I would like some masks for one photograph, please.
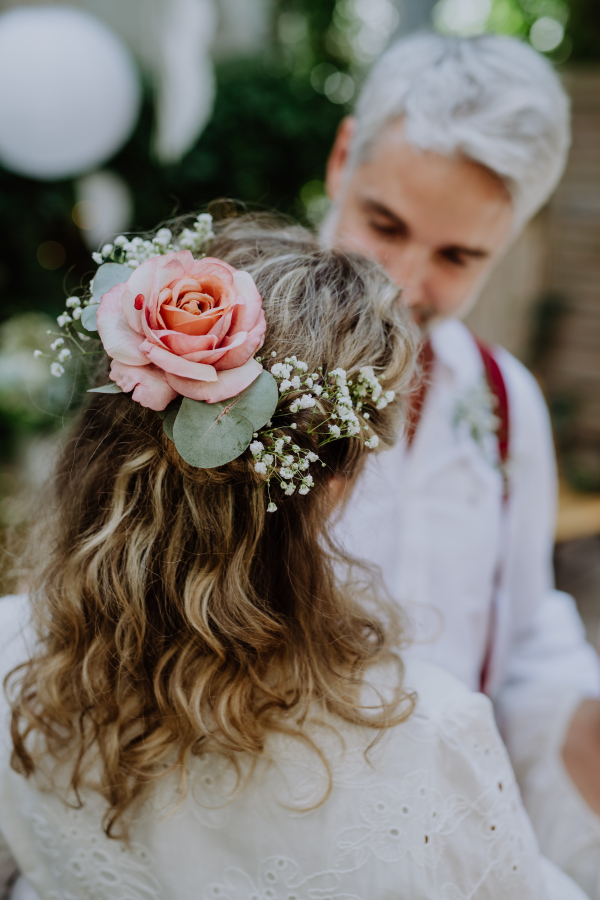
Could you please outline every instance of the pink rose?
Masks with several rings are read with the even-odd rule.
[[[211,403],[234,397],[251,384],[263,369],[253,357],[264,341],[266,325],[261,298],[250,275],[235,269],[225,262],[211,258],[196,260],[187,249],[153,258],[140,265],[125,283],[116,285],[102,297],[97,313],[98,330],[105,350],[112,359],[110,377],[126,392],[133,390],[133,399],[146,407],[161,411],[178,395]]]

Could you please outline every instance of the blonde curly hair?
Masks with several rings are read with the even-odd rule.
[[[163,432],[161,418],[122,395],[92,395],[73,427],[57,466],[51,512],[34,535],[29,575],[37,647],[31,659],[8,675],[7,688],[12,706],[13,768],[30,777],[45,758],[68,766],[70,788],[78,799],[83,788],[99,789],[107,804],[104,826],[110,836],[126,835],[129,813],[159,778],[176,768],[184,791],[188,758],[215,749],[233,759],[241,752],[259,756],[270,729],[284,729],[302,735],[303,723],[314,704],[345,721],[378,731],[405,718],[412,710],[399,674],[395,696],[374,710],[361,707],[357,694],[371,665],[394,659],[401,628],[397,613],[380,601],[362,602],[354,575],[353,588],[339,583],[339,571],[353,565],[330,541],[327,522],[331,509],[329,483],[333,475],[356,479],[368,453],[363,441],[353,438],[332,443],[318,450],[324,466],[315,468],[315,487],[307,497],[282,497],[277,514],[266,513],[267,499],[249,453],[218,469],[202,470],[187,466]],[[268,217],[242,216],[220,227],[210,253],[250,272],[261,294],[268,325],[263,356],[297,354],[314,371],[342,366],[352,378],[362,366],[373,365],[387,389],[403,396],[412,377],[416,349],[414,331],[398,302],[398,289],[377,266],[359,257],[321,248],[307,230]],[[395,441],[402,409],[397,402],[373,413],[370,423],[383,448]],[[305,429],[298,414],[293,439],[305,449],[318,449],[318,431]]]

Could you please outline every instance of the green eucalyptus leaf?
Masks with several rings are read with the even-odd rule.
[[[176,408],[167,412],[166,416],[163,419],[163,430],[165,434],[169,439],[169,440],[174,441],[173,428],[180,408]]]
[[[253,427],[249,420],[235,412],[235,406],[226,406],[226,402],[209,404],[203,401],[195,401],[184,397],[173,426],[173,439],[180,456],[191,465],[200,468],[213,468],[234,460],[243,453],[252,439]]]
[[[157,411],[158,416],[164,421],[167,416],[172,410],[176,411],[180,408],[182,396],[178,396],[167,405],[164,410]]]
[[[201,468],[211,468],[226,464],[241,455],[249,446],[254,432],[265,425],[276,409],[278,398],[277,383],[271,374],[264,370],[253,383],[236,397],[217,403],[209,403],[183,398],[179,410],[170,410],[164,419],[163,428],[166,435],[173,440],[181,457],[191,465]]]
[[[86,392],[91,392],[113,394],[117,394],[123,392],[122,388],[112,381],[106,384],[89,390]]]
[[[102,295],[106,293],[115,285],[127,282],[134,270],[130,267],[122,264],[114,263],[106,263],[100,266],[93,280],[93,297],[96,302],[100,302]]]
[[[99,307],[99,303],[93,303],[83,309],[80,321],[83,327],[88,331],[98,331],[97,327],[96,314]]]
[[[231,400],[224,402],[235,404],[235,409],[238,415],[243,415],[253,427],[253,431],[260,429],[267,423],[274,413],[278,402],[278,389],[276,379],[264,369],[257,379],[239,395]]]

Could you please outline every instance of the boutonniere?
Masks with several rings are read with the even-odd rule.
[[[467,433],[471,440],[476,444],[486,461],[496,468],[500,468],[501,464],[498,458],[497,433],[501,423],[495,412],[498,400],[490,390],[486,379],[483,377],[467,389],[457,400],[454,407],[452,418],[452,424],[456,433]]]

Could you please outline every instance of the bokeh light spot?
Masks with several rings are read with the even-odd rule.
[[[554,18],[547,16],[542,16],[532,25],[529,36],[532,46],[540,52],[550,52],[559,46],[562,42],[564,35],[564,26]]]
[[[92,201],[83,200],[76,203],[72,210],[72,219],[79,228],[83,230],[88,230],[93,228],[97,225],[100,215],[100,211],[97,204]]]
[[[63,246],[59,243],[55,241],[47,241],[39,245],[37,251],[37,260],[42,267],[48,270],[55,270],[61,267],[64,263],[66,259],[66,252]]]

